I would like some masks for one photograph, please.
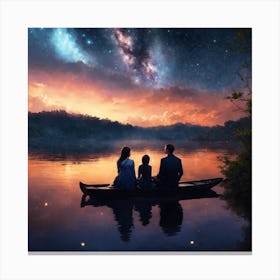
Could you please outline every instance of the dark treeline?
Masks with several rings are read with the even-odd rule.
[[[128,124],[122,124],[118,122],[85,115],[75,114],[71,114],[64,111],[55,111],[47,112],[43,111],[38,113],[28,113],[28,125],[29,149],[33,150],[39,148],[58,147],[78,148],[94,141],[105,142],[124,139],[147,140],[180,140],[199,141],[203,142],[208,141],[232,141],[236,140],[236,130],[247,128],[251,126],[249,119],[243,118],[237,121],[228,121],[222,126],[218,126],[211,127],[187,124],[180,123],[168,126],[162,126],[147,128],[139,127]]]

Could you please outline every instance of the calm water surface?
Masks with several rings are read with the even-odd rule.
[[[100,153],[79,157],[50,157],[43,155],[29,155],[29,251],[229,251],[242,250],[241,245],[245,238],[244,229],[247,225],[246,221],[227,208],[227,203],[219,197],[201,198],[167,202],[145,199],[109,201],[105,203],[101,203],[93,199],[83,198],[79,186],[79,180],[88,183],[111,183],[116,175],[116,162],[118,158],[119,152],[105,153]],[[192,151],[181,148],[176,150],[177,154],[182,160],[184,171],[183,180],[201,179],[221,176],[217,157],[229,153],[225,150],[197,149]],[[161,150],[133,149],[131,155],[137,169],[141,161],[141,157],[146,153],[150,155],[154,175],[158,173],[160,160],[164,155]],[[222,194],[223,190],[219,185],[212,189],[218,194]]]

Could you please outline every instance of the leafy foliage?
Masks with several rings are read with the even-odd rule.
[[[240,153],[233,159],[226,157],[221,158],[222,163],[221,172],[225,175],[226,179],[223,184],[225,190],[223,195],[225,200],[227,201],[228,208],[232,209],[236,214],[245,218],[249,222],[248,226],[244,227],[244,242],[242,242],[241,247],[246,250],[251,250],[251,230],[252,208],[252,130],[250,124],[250,128],[236,129],[235,134],[240,140],[243,147]],[[250,62],[245,61],[236,72],[243,84],[243,88],[234,92],[226,98],[231,101],[237,108],[245,113],[250,123],[252,122],[252,100],[251,77],[251,66]],[[236,45],[245,52],[251,52],[251,31],[246,29],[240,29],[236,35]]]
[[[251,212],[252,182],[251,150],[247,149],[243,149],[241,153],[237,157],[234,161],[226,157],[222,158],[223,165],[221,168],[222,173],[225,175],[226,179],[223,185],[225,189],[224,196],[228,203],[229,203],[229,207],[233,210],[239,215],[251,221]]]

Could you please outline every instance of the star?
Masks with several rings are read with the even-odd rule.
[[[232,50],[234,46],[234,30],[229,29],[170,28],[165,28],[92,28],[47,28],[43,29],[37,28],[30,28],[28,33],[31,51],[30,61],[38,62],[38,56],[42,55],[41,59],[50,61],[54,57],[65,62],[76,63],[81,62],[92,67],[102,67],[111,69],[126,77],[130,77],[134,84],[139,78],[139,85],[144,85],[153,88],[179,84],[183,86],[206,88],[210,90],[229,89],[232,83],[237,82],[231,77],[235,74],[236,65],[241,64],[244,59],[244,55]],[[211,79],[202,76],[211,72]],[[227,61],[227,67],[223,60]],[[220,80],[220,86],[216,81]]]
[[[53,33],[51,35],[51,42],[55,51],[56,55],[63,60],[67,62],[76,62],[80,61],[86,64],[88,64],[92,58],[88,56],[80,46],[72,35],[67,29],[63,28],[58,28],[60,29],[54,29]]]
[[[138,84],[139,84],[140,80],[137,76],[134,80],[135,83]]]

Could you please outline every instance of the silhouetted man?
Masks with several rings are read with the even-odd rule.
[[[168,143],[165,147],[165,152],[167,155],[167,157],[161,159],[159,174],[158,174],[157,178],[159,181],[159,187],[163,187],[168,188],[178,187],[178,183],[183,174],[183,170],[181,160],[173,154],[174,150],[175,149],[173,145],[169,144]]]

